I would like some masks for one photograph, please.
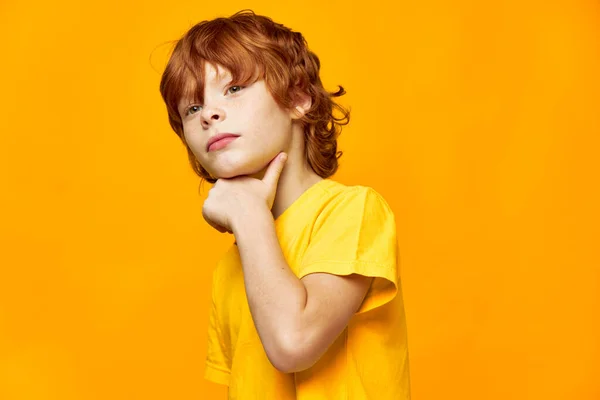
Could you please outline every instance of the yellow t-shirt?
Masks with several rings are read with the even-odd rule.
[[[212,299],[205,378],[214,382],[229,386],[229,399],[286,400],[345,399],[410,400],[409,362],[406,323],[399,271],[395,216],[386,201],[372,188],[361,186],[347,186],[330,179],[323,179],[308,189],[275,220],[276,231],[286,261],[298,278],[317,272],[345,275],[355,273],[375,278],[362,304],[347,326],[319,360],[309,369],[290,374],[279,372],[270,362],[264,350],[251,316],[246,296],[239,252],[235,243],[219,262],[213,274]]]

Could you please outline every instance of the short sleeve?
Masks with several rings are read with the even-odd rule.
[[[215,299],[215,293],[217,288],[216,281],[217,270],[213,271],[213,279],[211,293],[211,306],[209,316],[208,339],[207,353],[204,378],[218,384],[229,385],[231,359],[221,331],[221,327],[218,318],[218,312]]]
[[[395,218],[393,212],[383,197],[372,188],[354,185],[339,195],[324,208],[315,222],[308,246],[298,271],[299,279],[309,274],[320,272],[342,275],[358,274],[375,278],[372,283],[357,313],[362,313],[383,305],[392,300],[397,294],[399,282],[399,269],[397,263],[397,243]]]

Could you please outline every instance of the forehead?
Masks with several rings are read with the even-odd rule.
[[[216,64],[212,64],[208,62],[204,62],[204,72],[202,81],[204,85],[209,84],[219,84],[225,81],[229,81],[232,76],[231,72],[226,68],[220,65]],[[194,99],[184,96],[180,100],[178,106],[179,108],[192,101]],[[189,92],[193,92],[192,89],[196,87],[196,82],[190,79],[187,82]]]
[[[204,66],[204,77],[206,81],[214,80],[219,81],[223,80],[231,76],[231,72],[226,68],[217,64],[218,65],[214,65],[208,62],[206,62]]]

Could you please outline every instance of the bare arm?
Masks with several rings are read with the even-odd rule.
[[[341,276],[324,273],[309,274],[301,280],[296,277],[285,260],[277,237],[271,212],[266,208],[258,208],[255,213],[246,214],[233,224],[233,232],[236,238],[242,263],[246,291],[249,307],[258,333],[269,360],[280,371],[288,373],[299,371],[310,367],[317,361],[344,329],[362,302],[373,278],[360,275]]]

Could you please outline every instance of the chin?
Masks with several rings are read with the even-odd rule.
[[[216,165],[208,171],[211,175],[219,179],[228,179],[240,176],[249,176],[258,175],[262,176],[270,160],[264,160],[254,159],[252,160],[229,160],[226,162],[219,165]]]

